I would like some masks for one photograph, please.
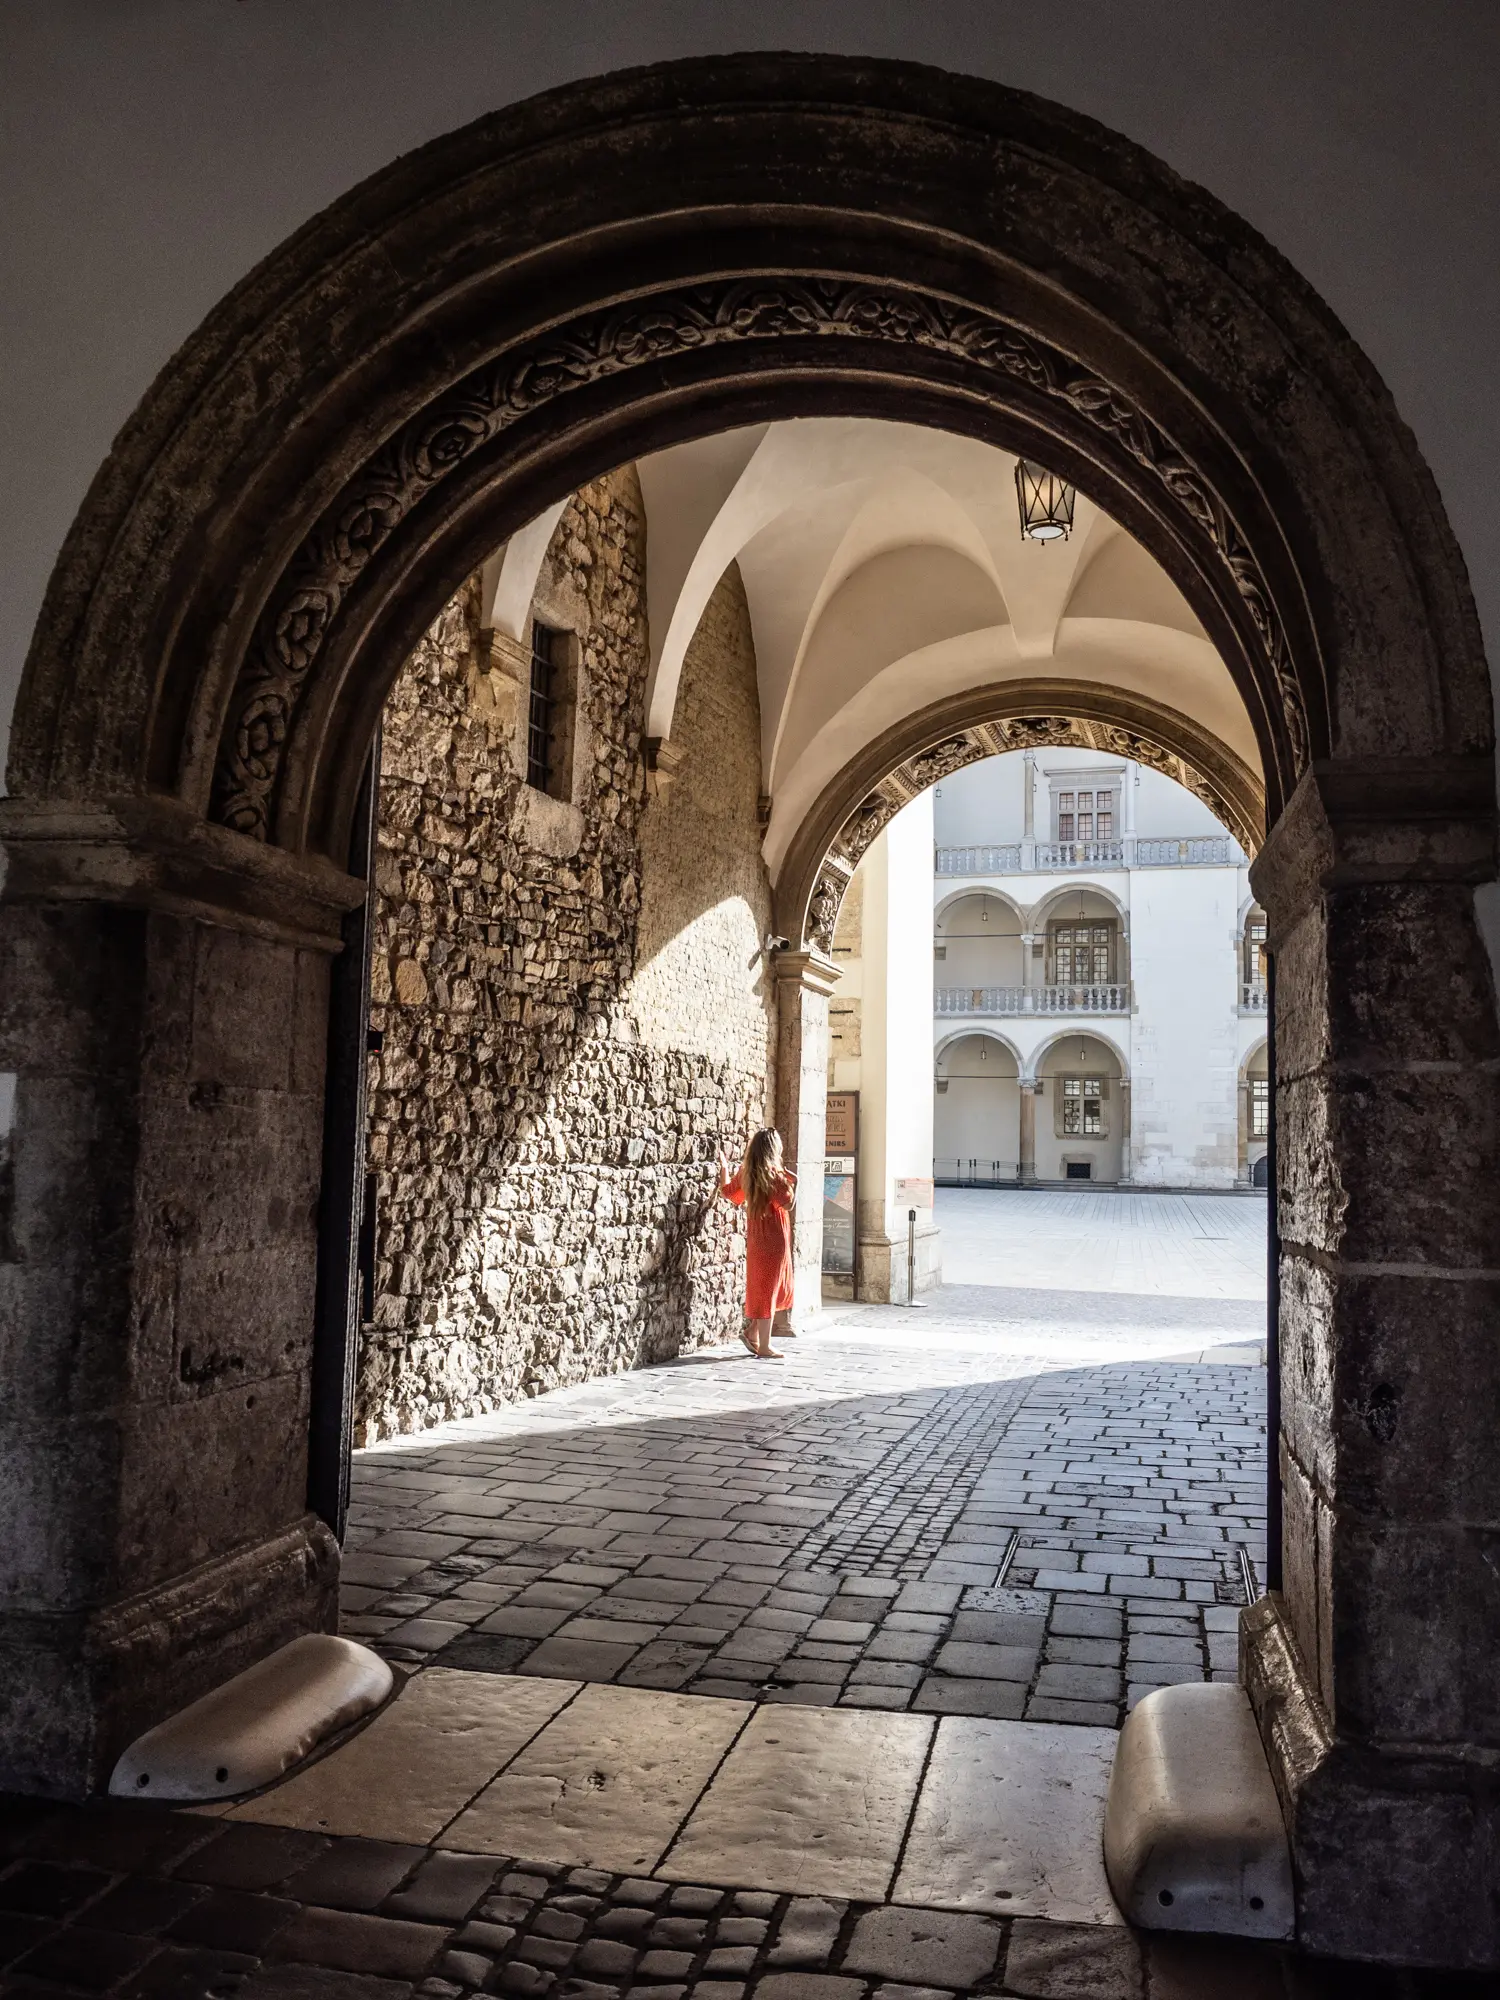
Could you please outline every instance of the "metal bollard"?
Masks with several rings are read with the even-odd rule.
[[[917,1210],[913,1208],[909,1210],[908,1256],[907,1260],[908,1270],[908,1306],[915,1304],[915,1242]]]

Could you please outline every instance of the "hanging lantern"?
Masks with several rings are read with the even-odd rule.
[[[1021,531],[1024,538],[1043,543],[1068,538],[1073,527],[1076,489],[1051,472],[1019,458],[1014,469]]]

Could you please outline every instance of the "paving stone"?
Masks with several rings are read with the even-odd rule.
[[[674,1917],[679,1914],[706,1916],[715,1910],[723,1900],[723,1891],[718,1889],[684,1884],[673,1888],[668,1898],[667,1907]]]
[[[873,1638],[865,1649],[864,1658],[872,1660],[885,1660],[922,1663],[931,1657],[938,1644],[936,1635],[882,1630]]]
[[[1044,1657],[1048,1664],[1101,1666],[1118,1669],[1121,1664],[1122,1647],[1117,1640],[1056,1635],[1048,1639]]]
[[[637,1951],[622,1941],[603,1938],[594,1938],[585,1943],[579,1951],[575,1963],[581,1972],[592,1975],[624,1978],[631,1974],[637,1961]]]
[[[808,1629],[806,1636],[811,1640],[861,1644],[873,1637],[875,1625],[867,1620],[850,1620],[824,1616],[814,1621]]]
[[[1139,2000],[1144,1988],[1140,1948],[1134,1934],[1120,1926],[1087,1926],[1019,1918],[1011,1925],[1005,1964],[1005,1988],[1025,2000]],[[1219,1996],[1223,1989],[1213,1982],[1193,1991]]]
[[[922,1666],[908,1662],[867,1657],[855,1666],[849,1676],[852,1685],[912,1688],[920,1684],[924,1677]]]
[[[746,1916],[721,1918],[715,1928],[714,1935],[716,1942],[727,1945],[758,1945],[764,1941],[768,1927],[766,1919]]]
[[[668,1892],[669,1884],[650,1878],[627,1877],[618,1883],[614,1891],[615,1902],[649,1907],[657,1905]]]
[[[306,1909],[276,1933],[268,1948],[269,1957],[391,1977],[416,1977],[427,1971],[447,1944],[447,1934],[444,1928],[352,1912]]]
[[[774,1973],[762,1977],[755,1987],[755,2000],[859,2000],[864,1990],[864,1981],[854,1978],[802,1973]]]
[[[747,1918],[768,1919],[774,1914],[778,1899],[770,1893],[755,1891],[736,1891],[732,1898],[734,1909]]]
[[[1039,1649],[1045,1636],[1046,1622],[1044,1617],[1011,1613],[965,1610],[958,1611],[952,1621],[951,1636],[955,1639]]]
[[[754,1969],[759,1950],[754,1946],[717,1945],[706,1956],[703,1969],[710,1977],[746,1976]]]
[[[1103,1701],[1073,1700],[1043,1695],[1033,1695],[1028,1700],[1025,1711],[1025,1720],[1113,1727],[1117,1720],[1119,1703],[1115,1700]]]
[[[1098,1666],[1049,1664],[1043,1666],[1038,1674],[1035,1693],[1040,1696],[1079,1700],[1110,1701],[1118,1700],[1124,1680],[1118,1669]]]
[[[501,1606],[484,1618],[477,1629],[480,1634],[525,1637],[539,1639],[552,1633],[568,1619],[570,1610],[530,1604],[513,1603]]]
[[[1031,1648],[989,1644],[969,1641],[950,1641],[939,1650],[934,1663],[939,1672],[965,1678],[983,1678],[1028,1683],[1035,1666],[1036,1652]]]
[[[513,1942],[517,1932],[513,1926],[477,1918],[465,1924],[452,1940],[455,1948],[485,1953],[498,1958]]]
[[[534,1918],[532,1928],[535,1935],[575,1942],[581,1938],[586,1927],[584,1916],[551,1906],[540,1909]]]
[[[794,1898],[786,1909],[767,1959],[768,1964],[775,1967],[813,1967],[825,1963],[835,1945],[847,1905],[842,1902],[821,1898]]]
[[[447,1951],[437,1965],[438,1974],[456,1983],[453,1990],[460,1991],[465,1986],[483,1986],[493,1969],[494,1960],[476,1952],[454,1948]]]
[[[169,1934],[175,1942],[207,1946],[259,1957],[274,1935],[298,1915],[300,1905],[289,1899],[244,1891],[217,1889],[198,1901],[170,1926]]]
[[[966,1988],[985,1980],[994,1971],[1005,1936],[999,1924],[984,1916],[887,1907],[867,1912],[860,1917],[842,1959],[842,1969],[908,1982]]]
[[[516,1956],[526,1962],[542,1968],[557,1971],[570,1966],[576,1954],[576,1945],[570,1941],[532,1935],[523,1939],[517,1947]]]
[[[956,1610],[961,1593],[960,1586],[924,1581],[904,1584],[895,1598],[893,1608],[898,1612],[946,1615]]]
[[[455,1922],[469,1916],[496,1886],[496,1877],[505,1864],[498,1856],[440,1851],[427,1856],[407,1887],[386,1899],[384,1913],[412,1919]],[[504,1877],[508,1882],[519,1879],[513,1876]]]
[[[850,1670],[849,1663],[804,1657],[800,1654],[785,1661],[775,1669],[774,1678],[779,1684],[800,1683],[820,1683],[838,1686],[847,1678]]]
[[[984,1679],[959,1679],[929,1674],[917,1690],[911,1704],[913,1710],[924,1713],[1018,1719],[1023,1715],[1027,1693],[1025,1684]]]
[[[520,1664],[520,1671],[530,1675],[567,1680],[608,1681],[632,1659],[638,1648],[634,1642],[613,1643],[551,1638],[539,1645]]]
[[[495,1978],[496,1988],[503,1992],[519,1996],[524,2000],[548,1993],[555,1984],[555,1974],[548,1969],[525,1962],[514,1960],[501,1968]]]
[[[636,1978],[686,1979],[692,1968],[695,1953],[661,1948],[654,1948],[645,1952],[639,1960],[636,1969]]]
[[[540,1607],[570,1610],[576,1610],[597,1600],[600,1594],[597,1587],[547,1578],[527,1586],[513,1599],[514,1607]],[[492,1628],[503,1631],[510,1629],[521,1630],[528,1629],[523,1627],[510,1627],[500,1624]]]
[[[206,1845],[195,1850],[179,1862],[172,1872],[180,1879],[221,1887],[258,1891],[274,1886],[327,1850],[328,1841],[319,1834],[257,1824],[229,1824]],[[14,1894],[15,1875],[0,1890],[0,1896]],[[35,1907],[12,1902],[10,1907]]]

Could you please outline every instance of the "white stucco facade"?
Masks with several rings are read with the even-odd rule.
[[[931,1180],[934,1145],[934,1098],[925,1050],[934,1006],[934,960],[925,946],[925,921],[932,874],[934,796],[927,791],[896,815],[865,855],[834,953],[842,975],[831,1006],[830,1089],[859,1092],[858,1203],[858,1268],[860,1297],[897,1303],[907,1298],[912,1184]],[[941,1281],[939,1237],[929,1202],[918,1199],[915,1235],[915,1291],[927,1290]]]
[[[946,778],[935,794],[934,952],[934,1171],[939,1180],[989,1182],[1086,1180],[1137,1186],[1227,1188],[1252,1181],[1265,1152],[1265,1000],[1245,856],[1204,804],[1157,772],[1091,751],[1057,749],[993,759]]]

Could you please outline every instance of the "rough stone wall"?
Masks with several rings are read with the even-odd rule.
[[[762,1115],[767,1091],[767,1013],[757,953],[770,909],[758,838],[759,722],[749,624],[737,575],[720,587],[686,660],[674,782],[649,801],[640,730],[648,655],[644,592],[645,522],[636,475],[628,468],[581,489],[558,524],[537,589],[538,614],[576,633],[577,733],[571,801],[547,800],[524,784],[523,679],[491,670],[472,588],[441,615],[390,694],[384,722],[374,954],[374,1022],[385,1042],[372,1067],[369,1159],[378,1186],[375,1285],[358,1384],[357,1437],[369,1441],[701,1345],[738,1325],[743,1248],[729,1211],[706,1203],[716,1145],[738,1146]]]

